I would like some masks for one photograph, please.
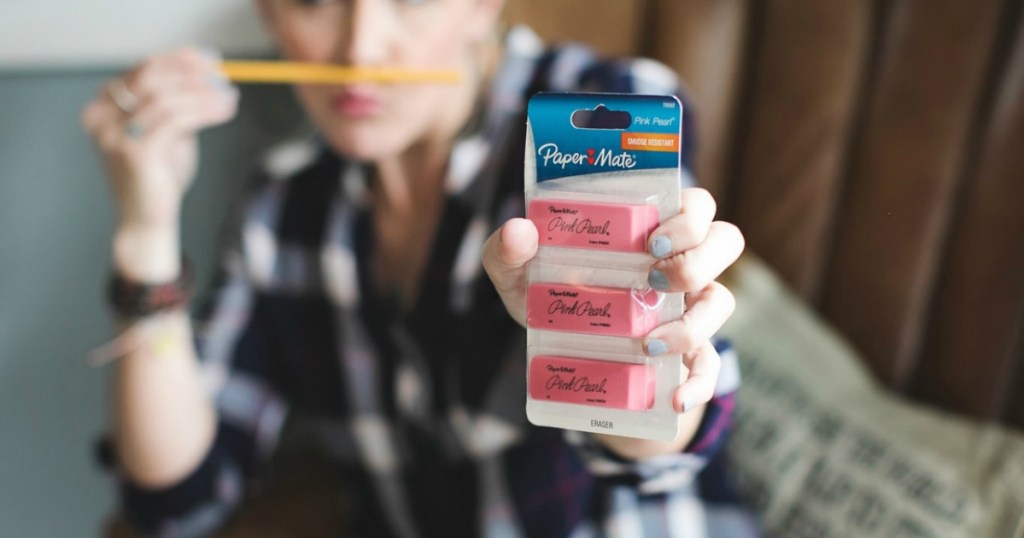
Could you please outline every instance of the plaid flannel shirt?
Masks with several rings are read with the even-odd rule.
[[[512,320],[479,263],[483,241],[506,219],[523,213],[522,182],[526,100],[537,91],[595,91],[661,94],[678,93],[678,80],[665,66],[649,60],[601,60],[580,45],[545,48],[532,31],[520,26],[507,33],[502,64],[471,126],[457,142],[450,158],[445,205],[416,303],[403,308],[377,280],[369,264],[374,246],[367,166],[337,156],[317,137],[286,143],[270,151],[247,188],[236,239],[227,250],[210,306],[197,322],[197,345],[205,382],[215,400],[220,420],[214,445],[197,469],[176,485],[160,490],[143,489],[121,478],[122,501],[129,520],[145,532],[165,536],[204,535],[224,522],[276,447],[286,420],[310,431],[346,471],[343,479],[350,492],[349,535],[370,537],[493,536],[752,536],[757,531],[727,484],[719,455],[730,424],[739,377],[735,357],[725,344],[717,343],[723,362],[716,393],[692,442],[683,452],[637,463],[619,458],[586,434],[532,426],[525,420],[525,331]],[[684,104],[683,163],[690,163],[694,134],[692,110]]]

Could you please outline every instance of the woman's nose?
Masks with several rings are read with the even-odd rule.
[[[386,58],[389,36],[392,32],[395,22],[393,13],[388,4],[392,0],[352,0],[348,20],[342,23],[347,25],[344,39],[340,45],[341,59],[345,64],[355,66],[368,66],[384,64]]]

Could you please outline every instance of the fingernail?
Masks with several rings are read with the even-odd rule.
[[[696,401],[690,398],[685,398],[682,403],[682,412],[685,413],[691,411],[698,406],[697,405]]]
[[[659,291],[666,291],[669,287],[669,283],[665,274],[660,269],[652,269],[649,274],[649,283],[652,288]]]
[[[239,88],[229,83],[220,84],[211,82],[211,86],[215,88],[224,101],[229,103],[238,100],[240,93]]]
[[[223,74],[218,72],[219,73],[209,73],[206,77],[206,81],[208,85],[217,89],[225,90],[231,88],[232,86],[228,80]]]
[[[224,112],[232,111],[239,101],[239,95],[237,90],[232,88],[226,88],[217,92],[210,104],[213,110]]]
[[[677,401],[678,407],[677,411],[680,413],[685,413],[694,409],[697,405],[696,400],[690,395],[686,394],[682,391],[677,393]]]
[[[650,254],[655,257],[660,258],[664,257],[671,253],[672,249],[671,240],[666,236],[660,235],[655,237],[650,246]]]
[[[223,57],[222,53],[217,49],[213,47],[207,46],[200,46],[199,49],[200,53],[210,61],[210,62],[218,64],[222,61]]]
[[[227,101],[232,102],[238,101],[240,97],[240,91],[237,87],[233,86],[228,86],[223,92],[224,96]]]
[[[667,344],[663,340],[657,339],[650,339],[647,343],[647,352],[648,356],[654,357],[662,355],[667,353],[668,349]]]

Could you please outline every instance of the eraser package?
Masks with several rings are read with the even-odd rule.
[[[678,433],[678,416],[672,407],[671,394],[681,382],[681,358],[678,354],[647,357],[642,342],[649,331],[683,315],[682,294],[659,292],[650,288],[647,276],[656,259],[647,252],[649,235],[659,224],[680,211],[680,145],[682,113],[680,102],[673,96],[540,93],[529,101],[525,159],[525,190],[527,217],[538,227],[540,247],[528,268],[527,312],[528,340],[528,419],[537,425],[649,439],[672,440]]]

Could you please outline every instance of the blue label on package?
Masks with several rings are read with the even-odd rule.
[[[680,102],[673,96],[653,96],[626,94],[583,94],[539,93],[530,99],[528,106],[528,119],[533,135],[538,183],[551,179],[577,175],[633,170],[679,168],[682,112]]]

